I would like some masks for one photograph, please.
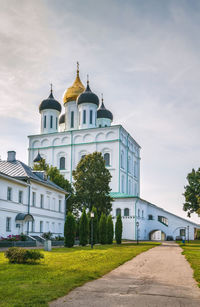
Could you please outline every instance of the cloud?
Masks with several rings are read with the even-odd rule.
[[[199,119],[200,105],[199,81],[200,75],[199,53],[200,49],[199,33],[200,19],[200,1],[158,1],[154,0],[144,1],[133,0],[127,1],[62,1],[37,1],[13,0],[11,5],[6,0],[1,0],[0,23],[0,62],[1,66],[0,79],[0,112],[1,144],[0,155],[6,157],[6,151],[13,147],[22,160],[27,161],[27,135],[39,133],[40,118],[38,107],[42,99],[47,98],[49,91],[49,82],[53,83],[55,97],[61,101],[64,90],[73,83],[77,60],[79,60],[81,77],[84,83],[89,72],[91,88],[99,95],[103,91],[105,104],[114,114],[114,123],[122,123],[142,147],[141,154],[141,196],[161,206],[184,215],[182,211],[182,195],[187,173],[193,167],[198,167],[200,151],[198,144],[200,125]]]

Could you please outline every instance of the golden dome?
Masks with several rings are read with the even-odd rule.
[[[80,79],[79,74],[79,64],[77,61],[77,75],[75,80],[72,86],[67,89],[64,93],[63,98],[63,102],[64,104],[70,101],[72,101],[76,100],[79,95],[85,90],[85,88]]]

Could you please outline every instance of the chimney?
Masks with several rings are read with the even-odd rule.
[[[8,151],[7,161],[10,162],[16,161],[16,152],[14,151]]]

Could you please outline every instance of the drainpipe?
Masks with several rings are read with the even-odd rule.
[[[28,179],[27,183],[29,184],[28,187],[28,214],[30,214],[30,180]],[[27,222],[27,235],[29,235],[29,222]]]
[[[71,166],[70,175],[70,183],[72,183],[72,159],[73,149],[72,145],[73,147],[73,142],[72,131],[70,131],[71,137],[71,164],[70,168]]]
[[[129,134],[127,134],[127,167],[126,180],[126,192],[128,195],[128,142]]]
[[[120,194],[120,175],[121,161],[121,138],[120,140],[121,134],[121,127],[120,125],[119,134],[119,175],[118,173],[119,178],[118,185],[118,190]]]
[[[137,226],[136,228],[137,216],[136,218],[137,214],[136,216],[137,212],[137,206],[136,206],[139,199],[138,196],[135,202],[135,239],[136,241],[136,236],[137,228],[136,230]]]

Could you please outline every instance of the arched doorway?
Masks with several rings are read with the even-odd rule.
[[[158,229],[154,230],[152,230],[149,234],[149,240],[160,241],[165,241],[166,239],[166,234],[162,231]]]

